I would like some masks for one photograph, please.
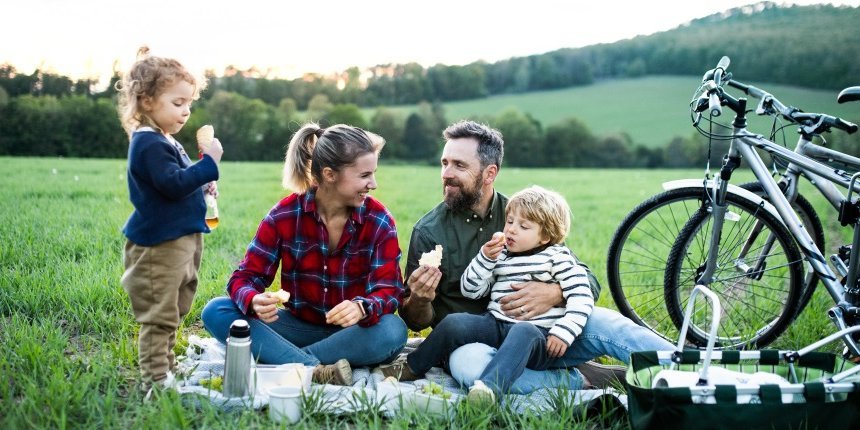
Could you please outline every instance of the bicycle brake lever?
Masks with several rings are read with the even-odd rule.
[[[822,115],[815,124],[807,125],[802,125],[801,128],[804,134],[814,135],[818,135],[826,130],[820,129],[824,123],[824,118]]]
[[[761,98],[755,111],[756,115],[770,115],[773,111],[771,101],[772,103],[772,97],[769,95]]]
[[[696,101],[694,109],[695,113],[700,113],[708,109],[709,101],[710,101],[709,97],[707,93],[703,93],[703,95],[699,97]]]

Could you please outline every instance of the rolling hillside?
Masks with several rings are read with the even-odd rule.
[[[653,76],[631,79],[607,80],[588,86],[555,90],[493,96],[483,99],[444,103],[447,120],[486,115],[496,115],[507,109],[517,109],[530,114],[545,127],[569,117],[575,117],[586,123],[594,133],[601,136],[614,133],[628,133],[634,142],[651,147],[663,146],[676,136],[688,136],[694,132],[690,121],[688,105],[700,80],[700,76]],[[840,105],[836,103],[837,92],[825,90],[813,90],[782,85],[753,82],[751,83],[768,91],[783,102],[809,112],[825,112],[860,123],[860,103]],[[752,120],[751,129],[767,132],[770,126],[769,122]],[[401,106],[394,108],[405,116],[415,110],[415,106]],[[363,111],[368,118],[373,115],[373,109]],[[735,77],[743,81],[741,76]]]

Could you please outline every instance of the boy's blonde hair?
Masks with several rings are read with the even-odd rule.
[[[156,99],[170,85],[180,81],[186,81],[194,87],[194,100],[198,99],[200,94],[205,88],[207,83],[205,78],[198,78],[193,75],[177,60],[149,55],[149,49],[146,45],[138,50],[136,61],[129,70],[115,86],[119,93],[118,102],[118,112],[123,127],[129,135],[142,125],[146,125],[158,128],[153,121],[144,114],[142,107],[142,102],[145,98]]]
[[[521,216],[540,225],[542,239],[548,239],[550,244],[563,244],[569,232],[571,220],[571,215],[569,207],[563,196],[556,192],[535,185],[515,193],[509,200],[505,210],[507,216],[516,210]]]

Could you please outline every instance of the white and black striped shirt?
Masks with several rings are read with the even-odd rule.
[[[496,260],[490,260],[481,252],[473,259],[461,278],[461,291],[464,296],[473,299],[483,297],[490,293],[488,309],[497,319],[516,323],[521,321],[508,317],[501,311],[500,299],[516,291],[511,288],[512,284],[534,281],[560,284],[566,307],[556,307],[527,321],[533,324],[549,329],[550,334],[554,335],[570,345],[581,332],[594,307],[594,301],[586,271],[576,260],[568,248],[562,245],[553,245],[535,253],[511,255],[504,249]]]

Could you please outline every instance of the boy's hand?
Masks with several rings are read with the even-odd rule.
[[[334,325],[338,325],[345,328],[356,324],[362,317],[363,313],[360,304],[348,300],[344,300],[329,311],[326,315],[326,323]]]
[[[484,256],[491,260],[495,260],[499,255],[504,248],[505,242],[505,235],[501,232],[496,232],[489,241],[485,243],[482,248],[482,252]]]
[[[222,157],[224,151],[220,142],[216,137],[212,142],[212,143],[208,145],[202,149],[203,154],[209,155],[217,163],[219,163]]]
[[[277,312],[277,304],[281,302],[269,292],[258,294],[253,297],[251,305],[253,310],[259,319],[266,323],[272,323],[278,319]]]
[[[564,355],[568,347],[566,343],[559,338],[554,335],[547,335],[547,352],[550,357],[554,358],[558,358]]]

